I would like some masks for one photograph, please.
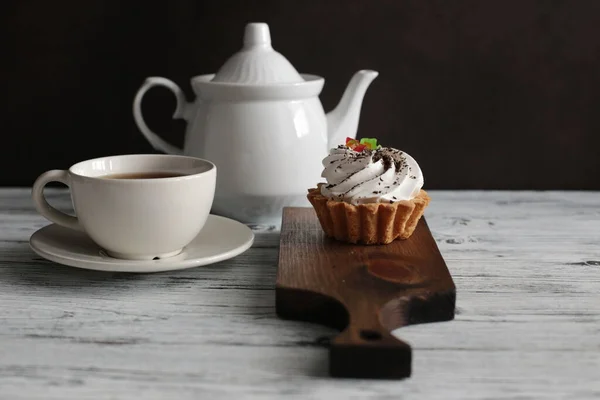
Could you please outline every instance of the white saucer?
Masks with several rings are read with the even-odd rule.
[[[246,225],[228,218],[214,215],[209,215],[205,226],[195,239],[178,255],[164,259],[144,261],[132,260],[123,260],[110,257],[84,233],[52,224],[38,230],[30,238],[30,246],[35,253],[51,261],[73,267],[105,271],[143,273],[175,270],[207,265],[234,257],[242,253],[252,246],[254,239],[254,234]]]

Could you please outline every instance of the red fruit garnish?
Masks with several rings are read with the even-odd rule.
[[[357,152],[361,152],[366,148],[368,147],[364,144],[360,144],[356,146],[352,149]]]

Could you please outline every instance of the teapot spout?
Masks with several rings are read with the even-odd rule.
[[[347,87],[339,103],[332,111],[327,114],[327,126],[329,147],[335,147],[339,144],[344,143],[346,137],[356,138],[359,118],[363,99],[366,91],[370,84],[379,74],[377,71],[369,70],[360,70],[354,74]]]

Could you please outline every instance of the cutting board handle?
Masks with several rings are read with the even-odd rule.
[[[276,293],[276,308],[278,316],[285,319],[300,320],[322,324],[341,331],[330,342],[329,374],[333,377],[358,378],[394,378],[410,376],[412,352],[410,346],[391,334],[392,330],[410,324],[410,314],[412,299],[407,297],[396,298],[386,304],[380,309],[373,309],[371,304],[357,301],[353,304],[344,304],[330,296],[315,292],[286,287],[279,287]]]
[[[332,340],[330,347],[330,357],[329,370],[331,377],[366,378],[394,378],[411,375],[411,362],[412,356],[411,347],[406,343],[396,338],[390,333],[384,329],[371,327],[367,328],[351,325]]]
[[[412,353],[410,345],[394,336],[391,332],[399,328],[414,324],[427,323],[451,320],[454,316],[455,292],[452,290],[445,292],[432,293],[425,289],[416,291],[409,295],[394,298],[386,303],[379,309],[374,312],[370,311],[368,307],[361,307],[359,302],[349,310],[348,316],[349,323],[345,329],[331,341],[330,354],[330,374],[335,377],[376,378],[389,379],[411,375]]]

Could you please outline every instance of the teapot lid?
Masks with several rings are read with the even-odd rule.
[[[220,82],[252,85],[263,84],[275,84],[304,82],[303,78],[286,58],[272,48],[269,28],[266,23],[248,23],[245,28],[243,48],[228,59],[213,77],[212,82]]]

